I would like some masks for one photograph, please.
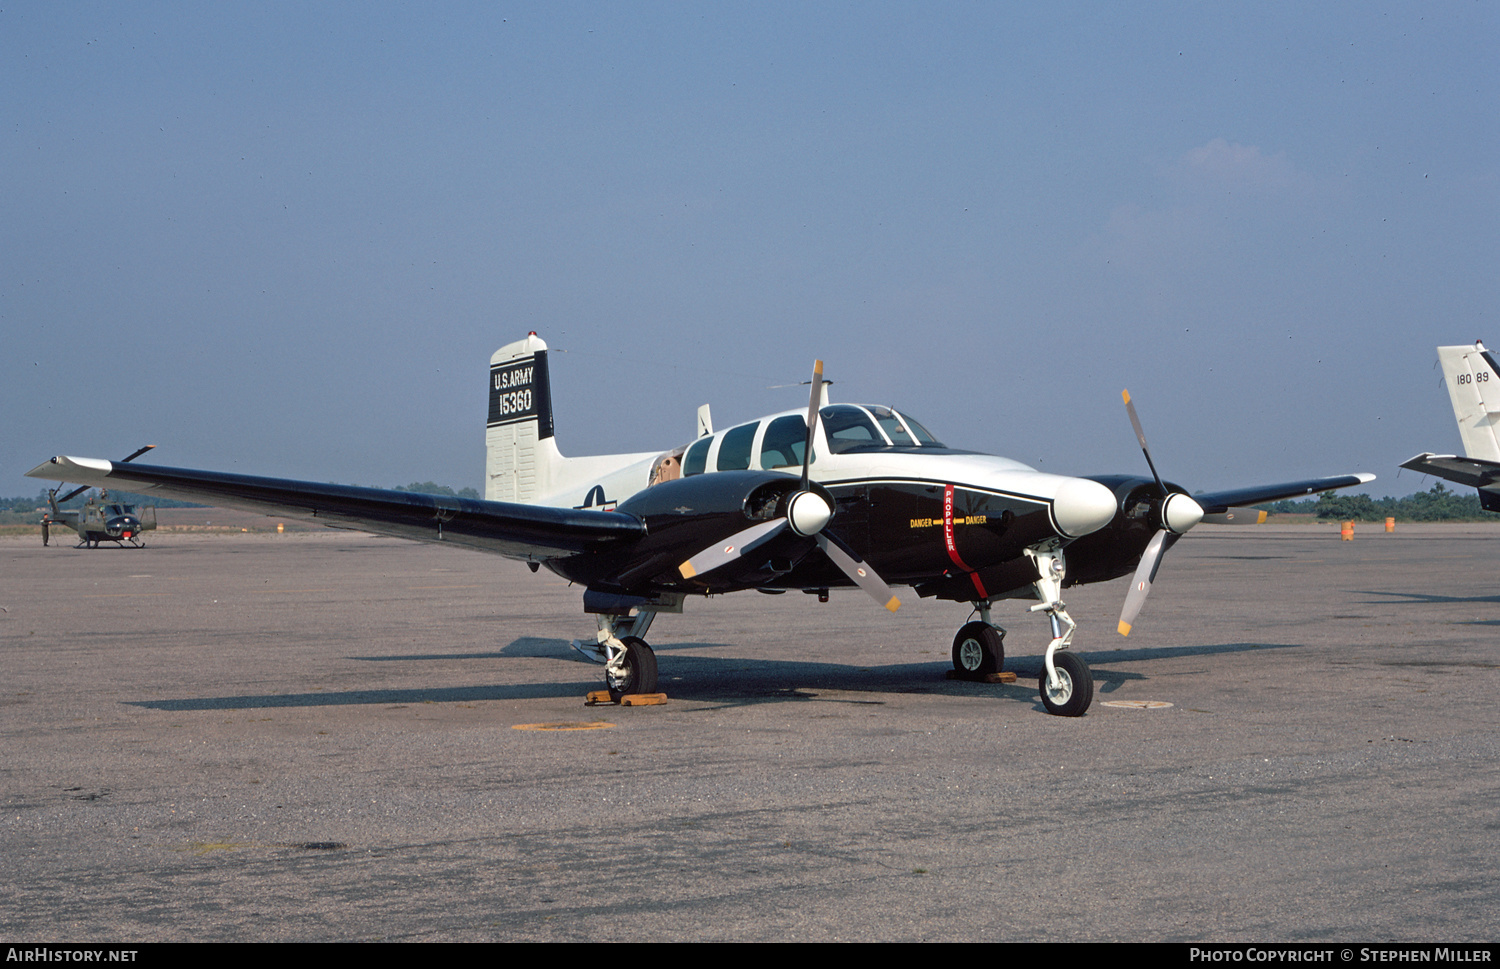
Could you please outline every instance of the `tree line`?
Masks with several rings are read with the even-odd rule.
[[[1500,521],[1500,515],[1482,510],[1477,492],[1467,490],[1463,493],[1452,491],[1439,480],[1430,491],[1416,493],[1400,498],[1387,497],[1376,499],[1367,494],[1349,494],[1341,492],[1324,492],[1312,498],[1282,501],[1254,506],[1274,514],[1312,514],[1320,519],[1382,522],[1390,516],[1398,521],[1419,522],[1444,521]]]

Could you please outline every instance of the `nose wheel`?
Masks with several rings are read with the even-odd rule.
[[[1029,611],[1045,613],[1051,626],[1052,638],[1045,653],[1039,688],[1044,707],[1052,715],[1076,717],[1084,715],[1093,699],[1093,680],[1086,663],[1074,654],[1067,652],[1077,628],[1061,598],[1061,590],[1066,571],[1063,549],[1055,540],[1027,549],[1026,553],[1036,567],[1039,576],[1033,586],[1039,600]]]
[[[1082,716],[1091,704],[1094,688],[1092,676],[1085,662],[1074,654],[1066,652],[1055,652],[1052,657],[1056,681],[1050,680],[1048,670],[1044,667],[1039,678],[1039,691],[1045,710],[1054,715],[1072,717]]]

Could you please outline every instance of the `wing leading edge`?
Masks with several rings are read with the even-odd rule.
[[[1221,514],[1233,508],[1300,497],[1328,490],[1350,487],[1366,483],[1375,479],[1375,474],[1359,474],[1335,476],[1192,495],[1207,515]]]
[[[58,456],[27,472],[28,477],[66,481],[207,502],[279,516],[313,520],[326,525],[424,541],[444,541],[520,559],[542,560],[569,556],[642,537],[645,525],[634,516],[608,511],[589,511],[196,470],[111,462],[106,460]]]

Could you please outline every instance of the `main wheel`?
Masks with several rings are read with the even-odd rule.
[[[1051,689],[1045,663],[1039,678],[1039,688],[1043,705],[1049,713],[1060,716],[1077,717],[1083,715],[1091,704],[1093,693],[1093,679],[1085,662],[1072,653],[1056,652],[1053,656],[1053,662],[1057,672],[1059,685],[1056,689]]]
[[[998,672],[1002,669],[1004,660],[1003,633],[989,624],[981,621],[973,621],[962,627],[954,639],[952,651],[952,658],[955,671],[969,675],[981,675]]]
[[[625,648],[622,672],[606,667],[606,682],[612,698],[618,701],[623,695],[653,693],[657,691],[658,671],[654,653],[647,643],[637,637],[626,637],[620,641]]]

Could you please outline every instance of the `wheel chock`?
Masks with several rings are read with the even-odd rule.
[[[1016,673],[1009,671],[1004,671],[996,673],[976,674],[971,674],[949,669],[946,673],[946,678],[952,680],[959,680],[995,684],[1014,684],[1017,680]]]
[[[608,690],[590,691],[586,698],[586,705],[617,704],[623,706],[637,706],[662,705],[667,702],[667,695],[663,693],[641,694],[628,694],[621,697],[618,701],[614,699]]]

